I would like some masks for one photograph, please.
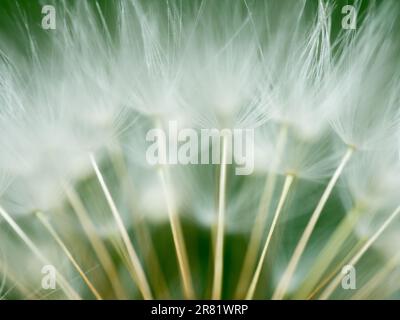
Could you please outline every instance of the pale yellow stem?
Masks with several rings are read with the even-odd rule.
[[[120,281],[118,277],[118,273],[111,258],[105,245],[98,235],[97,235],[95,227],[92,222],[86,209],[79,196],[73,187],[66,183],[63,183],[63,187],[65,191],[67,197],[74,211],[77,216],[82,227],[92,246],[95,253],[104,269],[116,295],[120,299],[126,299],[126,294]]]
[[[346,265],[354,266],[362,257],[365,253],[392,222],[400,212],[400,205],[385,221],[379,228],[366,242],[360,249]],[[325,289],[322,293],[320,297],[321,301],[322,300],[328,299],[335,290],[340,282],[342,278],[342,274],[340,272]]]
[[[357,243],[348,253],[336,266],[333,270],[332,272],[331,272],[320,281],[315,289],[308,295],[306,299],[309,300],[313,299],[317,294],[323,288],[331,281],[340,269],[341,271],[341,266],[358,251],[358,249],[362,246],[363,242],[364,241],[360,240]]]
[[[52,265],[33,242],[19,226],[9,214],[0,206],[0,214],[4,219],[21,239],[28,247],[33,253],[39,261],[45,265]],[[56,278],[62,289],[68,298],[72,300],[80,300],[81,298],[77,292],[72,288],[64,277],[56,270]]]
[[[177,210],[175,202],[175,196],[173,193],[173,189],[170,184],[170,180],[168,167],[163,167],[159,169],[160,177],[165,197],[173,239],[183,285],[184,293],[186,299],[194,299],[195,295],[192,282],[187,254],[186,247],[183,234],[182,229]]]
[[[284,205],[291,186],[294,180],[294,175],[287,175],[284,184],[278,205],[276,209],[272,223],[270,228],[268,234],[264,247],[255,272],[252,279],[250,286],[246,295],[246,300],[253,299],[257,284],[262,270],[271,239]]]
[[[356,206],[349,211],[331,236],[321,251],[310,270],[308,275],[304,281],[304,285],[294,297],[300,299],[308,296],[308,295],[319,281],[331,263],[337,255],[340,249],[353,230],[353,228],[357,221],[361,210]]]
[[[384,283],[384,281],[393,271],[399,265],[400,257],[399,253],[391,257],[387,263],[372,277],[359,289],[356,292],[350,299],[355,300],[368,299],[375,289]]]
[[[212,299],[217,300],[221,299],[222,292],[223,274],[224,243],[225,217],[226,188],[227,170],[228,143],[227,138],[228,140],[228,135],[222,135],[222,153],[220,166],[218,196],[218,215],[217,220],[216,241],[215,245],[214,268],[214,274],[212,292]]]
[[[24,298],[32,294],[31,293],[29,289],[20,281],[20,277],[14,274],[13,271],[6,267],[6,261],[0,260],[0,274],[4,274],[4,279],[8,278],[8,282],[12,284],[12,286],[8,288],[7,292],[2,292],[2,288],[0,285],[0,300],[6,299],[7,295],[13,290],[16,289],[21,293]],[[34,299],[35,297],[33,294],[32,298]]]
[[[265,183],[259,206],[253,227],[247,247],[244,261],[235,293],[235,298],[239,299],[244,296],[250,281],[251,274],[252,274],[257,261],[257,257],[260,247],[265,226],[270,210],[270,206],[275,188],[276,180],[277,176],[275,172],[276,168],[281,160],[282,153],[286,142],[288,129],[287,125],[283,125],[280,130],[279,136],[277,142],[275,155],[271,170],[266,176]]]
[[[128,190],[129,194],[128,200],[128,204],[132,213],[134,231],[137,235],[138,245],[139,249],[146,250],[147,253],[144,258],[150,272],[152,275],[151,280],[156,296],[159,291],[160,293],[160,297],[164,299],[170,298],[170,292],[164,275],[161,268],[159,259],[148,227],[143,215],[141,215],[135,201],[136,199],[135,187],[128,170],[120,144],[117,142],[113,144],[113,149],[109,151],[112,163],[118,178],[121,182],[124,190]]]
[[[181,224],[176,204],[176,201],[174,193],[174,189],[171,183],[170,173],[168,164],[160,166],[159,170],[159,174],[161,181],[168,212],[169,220],[179,267],[181,277],[183,285],[183,291],[186,299],[195,299],[195,293],[190,272],[190,267],[184,238]],[[154,119],[155,126],[159,129],[163,129],[162,120],[156,117]],[[162,148],[164,153],[167,154],[166,145],[160,144],[159,147]]]
[[[93,154],[90,154],[90,160],[106,199],[108,203],[120,234],[126,248],[136,276],[136,281],[139,288],[145,300],[152,299],[151,291],[144,271],[141,264],[138,256],[129,237],[128,233],[123,223],[122,219],[118,210],[110,193]]]
[[[287,268],[284,273],[273,295],[272,299],[282,299],[284,296],[290,284],[292,278],[302,255],[307,245],[313,231],[329,197],[334,187],[344,168],[350,159],[354,151],[354,147],[348,147],[348,148],[341,161],[339,165],[331,178],[319,201],[317,206],[312,214],[310,219],[295,249]]]
[[[98,300],[103,300],[101,296],[94,286],[88,278],[71,253],[55,230],[46,219],[44,215],[40,212],[37,212],[36,214],[38,218],[43,225],[49,232],[61,248],[67,257],[78,272],[93,294],[96,298]]]

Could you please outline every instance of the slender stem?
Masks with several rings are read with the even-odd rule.
[[[175,200],[174,189],[171,183],[170,173],[168,164],[162,164],[159,169],[159,174],[162,185],[168,213],[171,230],[178,262],[180,273],[182,279],[184,295],[186,299],[195,299],[195,294],[190,271],[190,267],[183,233]],[[161,119],[157,118],[154,119],[155,126],[159,129],[163,130],[163,125]],[[166,145],[160,144],[159,146],[167,154]]]
[[[118,273],[110,256],[106,247],[103,242],[97,234],[94,226],[85,207],[75,189],[67,183],[64,182],[63,185],[66,195],[74,211],[77,216],[82,227],[91,244],[96,255],[105,271],[106,274],[117,297],[121,299],[126,299],[126,294],[120,281],[118,277]]]
[[[267,220],[269,211],[269,207],[272,197],[276,180],[276,173],[271,172],[266,179],[266,181],[259,208],[247,247],[245,256],[238,283],[235,294],[236,299],[242,298],[245,294],[250,282],[250,278],[252,274],[256,264],[264,230]]]
[[[128,201],[129,208],[132,213],[134,231],[137,237],[139,249],[146,250],[147,254],[144,256],[145,262],[152,276],[150,280],[156,294],[161,291],[160,297],[166,299],[170,298],[170,292],[164,275],[161,268],[160,263],[149,229],[145,220],[140,213],[136,203],[136,196],[134,183],[128,170],[120,144],[116,141],[113,145],[112,151],[109,147],[109,152],[112,164],[117,175],[122,184],[124,190],[128,190],[129,194]]]
[[[136,277],[136,281],[139,288],[143,296],[143,298],[147,300],[152,299],[151,291],[145,274],[141,264],[138,256],[129,237],[128,233],[124,225],[119,212],[112,197],[106,184],[103,176],[100,171],[94,156],[93,154],[90,154],[90,160],[96,175],[107,200],[121,236],[132,264]]]
[[[145,261],[147,262],[149,273],[152,274],[151,280],[154,288],[155,293],[158,294],[157,299],[170,299],[171,296],[170,291],[159,261],[156,250],[155,251],[154,243],[149,230],[146,225],[146,223],[143,219],[142,221],[136,223],[135,231],[140,235],[138,238],[138,243],[141,248],[147,248],[147,253],[148,253],[145,257]]]
[[[250,281],[250,277],[257,261],[257,257],[260,247],[265,226],[270,210],[269,210],[272,198],[275,188],[276,180],[277,176],[275,171],[281,159],[284,147],[286,143],[288,129],[287,125],[282,125],[279,134],[276,146],[276,155],[275,155],[271,170],[266,177],[263,191],[257,213],[251,233],[249,242],[247,246],[245,257],[239,279],[235,294],[235,298],[239,299],[244,295]]]
[[[24,298],[28,297],[31,293],[29,289],[20,281],[20,277],[14,274],[13,274],[12,270],[8,269],[6,264],[5,257],[2,257],[2,259],[0,259],[0,274],[4,274],[4,280],[5,282],[8,277],[8,281],[13,284],[10,286],[6,292],[3,292],[4,287],[0,286],[0,300],[4,300],[7,296],[12,290],[17,289],[24,297]],[[2,284],[6,284],[3,281]],[[33,299],[35,298],[34,296]]]
[[[251,300],[253,298],[264,263],[270,242],[276,226],[284,205],[291,186],[294,180],[294,176],[290,174],[286,176],[284,184],[278,205],[276,209],[272,223],[270,228],[268,234],[266,241],[264,245],[262,253],[257,265],[257,267],[252,279],[250,286],[246,295],[246,300]]]
[[[286,292],[299,262],[313,231],[329,197],[334,187],[344,168],[350,159],[354,151],[354,147],[348,147],[348,148],[341,161],[339,165],[331,178],[319,201],[317,206],[312,214],[310,219],[295,249],[287,268],[282,277],[273,295],[273,299],[282,299]]]
[[[214,263],[214,274],[212,292],[212,299],[216,300],[221,299],[222,290],[223,274],[223,256],[224,240],[225,218],[226,185],[227,175],[227,161],[228,147],[227,142],[228,136],[223,135],[222,140],[222,153],[221,158],[219,178],[218,207],[217,227],[216,234],[215,252]]]
[[[366,242],[360,249],[352,258],[346,265],[354,266],[362,257],[365,253],[392,222],[400,212],[400,205],[385,221],[379,228]],[[340,272],[325,289],[322,293],[320,297],[321,301],[322,300],[328,299],[335,290],[340,282],[342,278],[342,274]]]
[[[383,267],[383,268],[366,282],[351,298],[351,300],[356,300],[368,298],[375,289],[380,285],[384,283],[385,278],[389,276],[395,268],[399,265],[400,257],[399,252],[389,259],[389,260]]]
[[[308,300],[312,300],[317,294],[323,288],[328,284],[341,269],[341,267],[348,259],[354,255],[363,244],[363,240],[359,240],[348,253],[335,267],[332,272],[331,272],[320,281],[318,282],[318,286],[308,295],[306,299]]]
[[[384,286],[385,291],[384,294],[387,300],[388,299],[389,299],[398,293],[399,287],[400,287],[399,284],[400,283],[398,274],[396,272],[396,278],[394,279],[393,280],[394,283],[392,283],[392,278],[389,286]],[[380,297],[378,297],[378,299],[383,299]],[[382,283],[381,284],[382,286]]]
[[[19,226],[9,214],[0,206],[0,214],[15,232],[28,247],[33,253],[39,261],[45,265],[51,264],[47,259],[41,252],[39,249],[33,242]],[[69,299],[74,300],[80,300],[81,298],[77,292],[72,288],[64,277],[56,270],[56,275],[59,283],[62,289]]]
[[[49,232],[64,252],[72,264],[78,272],[82,278],[96,298],[98,300],[103,300],[101,296],[95,288],[75,259],[53,227],[50,224],[42,213],[43,212],[37,212],[36,214],[38,218],[43,225]]]
[[[331,263],[337,255],[340,249],[353,230],[353,228],[356,223],[361,212],[359,206],[354,206],[346,215],[329,239],[321,251],[319,255],[312,266],[308,274],[309,274],[304,281],[304,285],[299,291],[296,295],[297,298],[307,297],[307,296],[318,282],[321,278]]]
[[[185,242],[175,202],[175,197],[173,193],[173,189],[170,184],[170,179],[168,167],[163,166],[159,170],[160,177],[165,196],[171,229],[176,252],[178,262],[182,280],[183,284],[184,294],[186,299],[194,299],[195,294],[194,291],[190,271]]]

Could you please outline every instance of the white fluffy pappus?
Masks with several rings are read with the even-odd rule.
[[[185,237],[192,245],[194,236],[181,227],[187,226],[210,230],[214,268],[213,273],[212,298],[229,297],[223,275],[231,266],[224,266],[224,239],[247,239],[251,226],[259,226],[259,242],[267,239],[258,268],[243,268],[250,278],[243,282],[248,299],[258,295],[269,298],[269,289],[275,289],[274,298],[291,296],[304,285],[302,279],[305,267],[312,264],[317,248],[307,244],[329,197],[334,194],[336,181],[342,176],[344,182],[340,191],[346,194],[336,205],[350,210],[359,201],[368,213],[362,217],[375,217],[369,225],[380,225],[397,204],[398,170],[395,157],[385,149],[395,140],[399,118],[399,77],[395,58],[398,50],[392,29],[396,15],[394,2],[377,7],[363,18],[363,22],[357,31],[341,31],[337,37],[332,32],[334,5],[326,2],[290,1],[194,1],[189,4],[171,0],[167,2],[120,0],[109,13],[97,2],[80,1],[71,6],[63,0],[57,8],[57,30],[47,35],[47,48],[39,49],[37,38],[27,30],[28,44],[23,55],[12,56],[14,48],[0,52],[0,151],[0,171],[6,173],[3,183],[0,175],[0,203],[11,215],[39,211],[52,212],[61,207],[68,222],[56,214],[50,217],[61,224],[61,237],[88,237],[102,263],[108,264],[109,280],[127,278],[126,274],[141,280],[138,286],[144,298],[159,297],[158,280],[147,258],[161,253],[152,249],[151,238],[159,239],[159,230],[167,230],[175,248],[157,245],[178,259],[173,272],[163,263],[175,292],[172,297],[198,298],[200,289],[208,294],[207,281],[195,273],[202,268],[187,259],[196,255],[192,247],[185,248]],[[177,120],[179,128],[208,129],[254,128],[256,133],[255,176],[235,177],[231,165],[224,162],[202,166],[165,165],[150,167],[145,158],[146,132],[152,128],[165,128],[170,120]],[[303,233],[286,273],[278,262],[272,272],[276,288],[269,288],[258,280],[266,257],[277,261],[288,252],[267,251],[270,240],[286,244],[291,235],[276,233],[288,223],[305,219],[315,207],[310,224],[295,234]],[[41,247],[43,238],[30,230],[29,216],[15,218]],[[310,194],[310,185],[321,187],[330,178],[318,204]],[[138,233],[148,227],[148,236],[141,247]],[[79,257],[88,248],[81,244],[71,250]],[[114,292],[97,280],[107,296],[114,297]],[[141,297],[133,284],[128,296]],[[241,262],[243,254],[239,249],[231,255]],[[88,221],[72,214],[87,211]],[[361,238],[374,236],[373,231],[360,234]],[[358,232],[366,218],[349,233]],[[88,288],[76,287],[86,297]],[[64,181],[70,188],[69,196],[65,194]],[[24,234],[9,220],[20,237]],[[77,192],[75,201],[71,201],[71,191]],[[259,244],[255,248],[255,261],[259,255]],[[192,285],[191,276],[196,279],[196,291]],[[112,258],[102,255],[102,251],[111,253]],[[293,187],[296,198],[290,203]],[[182,280],[182,293],[176,284]],[[221,153],[223,159],[228,152],[224,149]],[[348,150],[340,162],[345,146]],[[305,261],[299,259],[305,250]],[[148,276],[151,288],[145,285]],[[268,234],[263,233],[271,224]]]

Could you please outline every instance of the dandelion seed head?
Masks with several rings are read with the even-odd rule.
[[[215,183],[215,178],[210,170],[210,165],[204,165],[200,166],[193,166],[186,168],[182,167],[177,170],[174,175],[175,181],[180,181],[176,189],[180,196],[181,210],[190,219],[204,228],[210,228],[216,225],[217,217],[217,209],[215,206],[215,198],[217,194]],[[231,200],[227,204],[226,212],[227,220],[225,226],[227,234],[242,234],[247,232],[251,228],[251,224],[254,218],[254,214],[256,210],[257,199],[259,198],[260,185],[258,180],[245,181],[237,190],[238,185],[231,185],[228,189],[228,195]],[[215,186],[206,188],[204,186],[211,186]]]
[[[156,298],[164,271],[174,298],[180,296],[180,280],[185,278],[181,267],[172,272],[164,261],[175,248],[167,248],[168,242],[153,245],[154,230],[188,224],[208,233],[211,244],[215,227],[229,235],[224,241],[249,240],[256,227],[260,227],[262,239],[269,230],[278,249],[268,251],[267,258],[271,264],[270,287],[257,287],[258,294],[264,297],[280,283],[298,234],[306,231],[304,223],[314,209],[322,215],[314,232],[326,239],[341,223],[334,211],[343,205],[345,210],[360,209],[360,216],[352,232],[361,239],[370,238],[398,205],[400,162],[398,43],[394,30],[399,6],[393,1],[366,8],[354,30],[335,31],[334,10],[341,9],[327,1],[193,1],[188,4],[179,0],[157,1],[122,0],[114,3],[79,1],[71,5],[65,0],[57,4],[57,30],[36,34],[24,16],[16,25],[22,42],[1,34],[0,57],[0,204],[1,208],[0,243],[7,256],[8,282],[13,283],[12,272],[16,273],[17,290],[24,285],[38,297],[45,297],[35,288],[40,281],[40,263],[32,254],[12,221],[31,239],[83,297],[87,298],[87,289],[82,281],[75,282],[76,273],[51,237],[31,213],[42,211],[47,214],[79,263],[87,268],[103,243],[105,254],[111,255],[101,272],[116,268],[107,285],[97,275],[90,278],[108,298],[115,296],[108,286],[121,279],[129,297],[139,297],[138,289],[129,277],[131,267],[126,260],[135,250]],[[254,129],[256,134],[254,159],[247,154],[246,160],[254,161],[255,174],[241,177],[234,174],[235,164],[183,165],[169,164],[150,166],[145,156],[148,145],[145,134],[151,129],[165,129],[172,120],[179,129]],[[285,296],[292,297],[305,286],[304,280],[324,241],[315,240],[313,233],[290,282]],[[207,292],[207,280],[198,271],[203,268],[203,254],[196,257],[195,234],[183,229],[183,240],[171,235],[179,257],[178,241],[188,242],[188,264],[198,291]],[[389,257],[396,253],[398,224],[394,224],[373,246]],[[277,221],[278,230],[271,229],[271,224],[282,195],[282,214]],[[234,263],[243,258],[244,252],[236,249],[230,252]],[[153,271],[158,257],[162,265],[160,275]],[[258,211],[269,215],[259,226]],[[292,176],[296,178],[288,190],[282,188]],[[351,148],[351,158],[343,158],[346,146]],[[223,281],[224,297],[231,294]],[[330,217],[339,223],[325,226]],[[198,156],[212,146],[202,146]],[[95,259],[104,263],[104,252]],[[333,186],[339,175],[341,186]],[[27,275],[26,269],[39,270]],[[225,225],[217,225],[222,216]],[[218,253],[210,247],[209,253]]]
[[[347,43],[330,76],[333,80],[331,102],[337,104],[335,113],[332,119],[332,127],[345,144],[364,150],[370,150],[387,143],[393,137],[394,121],[398,107],[396,100],[398,89],[397,75],[390,71],[390,61],[395,60],[397,50],[391,32],[392,26],[390,17],[394,14],[396,3],[388,2],[375,15],[367,16],[360,31]]]
[[[260,128],[256,137],[255,160],[255,167],[258,171],[273,172],[284,175],[291,174],[299,178],[317,181],[328,177],[332,172],[337,164],[338,159],[342,154],[334,148],[331,133],[328,131],[323,135],[314,136],[310,138],[309,136],[304,136],[292,127],[278,126],[274,126],[269,123]]]
[[[320,9],[311,23],[304,24],[304,8],[305,2],[297,2],[294,10],[288,10],[278,14],[280,21],[275,28],[274,33],[269,34],[264,51],[264,60],[266,79],[264,88],[268,91],[271,119],[279,123],[292,126],[305,136],[315,136],[326,130],[329,116],[332,112],[332,107],[324,104],[328,90],[323,90],[325,81],[329,74],[331,62],[330,23],[329,6],[325,7],[319,2]]]
[[[399,164],[395,159],[395,153],[390,148],[390,150],[366,152],[356,155],[352,162],[344,172],[343,177],[346,186],[345,197],[350,194],[353,199],[352,203],[358,205],[371,211],[382,209],[386,206],[390,207],[394,205],[398,202],[398,198],[397,191],[400,186],[400,181],[398,178],[400,168]]]

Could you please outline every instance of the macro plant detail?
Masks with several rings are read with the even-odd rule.
[[[397,1],[259,0],[202,0],[28,1],[6,0],[0,4],[0,299],[396,299],[400,298],[400,259],[398,233],[400,226],[400,5]]]

